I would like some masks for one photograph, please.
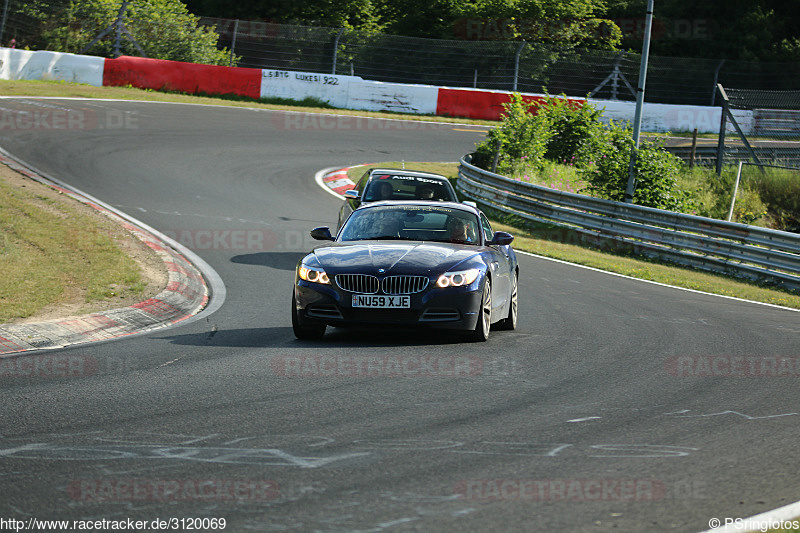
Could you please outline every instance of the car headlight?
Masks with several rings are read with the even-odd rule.
[[[328,276],[324,270],[318,267],[312,267],[305,265],[301,265],[298,270],[298,275],[302,280],[314,283],[325,284],[331,284]]]
[[[439,277],[436,283],[437,287],[443,288],[450,287],[457,287],[469,285],[476,280],[480,272],[478,269],[469,269],[469,270],[454,272],[447,272]]]

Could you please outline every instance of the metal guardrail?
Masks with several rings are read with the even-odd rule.
[[[561,231],[542,230],[545,238],[573,243],[583,243],[663,259],[698,268],[776,284],[794,290],[800,289],[800,235],[791,233],[584,196],[518,181],[481,169],[471,164],[471,154],[461,159],[457,189],[473,200],[504,212],[557,228]]]

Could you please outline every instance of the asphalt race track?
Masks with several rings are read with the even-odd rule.
[[[458,126],[420,126],[413,123],[308,117],[292,113],[181,105],[41,100],[0,100],[3,109],[76,109],[82,118],[66,129],[41,127],[0,129],[0,146],[34,166],[187,243],[219,273],[228,291],[219,311],[187,325],[112,342],[39,353],[96,360],[96,371],[81,377],[0,377],[0,518],[81,520],[225,518],[227,531],[702,531],[712,518],[746,517],[800,500],[796,452],[800,434],[800,313],[654,285],[528,256],[520,256],[520,323],[515,332],[494,332],[486,344],[467,344],[444,334],[329,329],[323,343],[298,342],[291,332],[289,306],[295,264],[309,246],[308,229],[335,224],[339,202],[314,182],[313,175],[322,168],[390,160],[452,161],[470,151],[479,136]],[[352,371],[358,360],[377,365],[374,373]],[[388,369],[392,361],[406,365],[401,375]],[[777,355],[794,358],[775,367]]]

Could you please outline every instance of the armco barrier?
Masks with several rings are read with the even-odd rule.
[[[459,167],[458,189],[471,199],[507,213],[563,229],[556,237],[569,242],[584,242],[603,247],[611,247],[711,271],[731,274],[756,280],[767,281],[795,290],[800,289],[800,235],[656,209],[569,193],[514,180],[481,169],[471,164],[471,156],[464,156]],[[572,232],[574,236],[566,239],[564,232]]]
[[[642,116],[642,131],[650,132],[691,131],[697,127],[699,133],[719,133],[721,108],[715,107],[645,103]],[[439,89],[436,111],[436,115],[486,120],[499,120],[504,111],[503,104],[509,102],[511,93],[504,91],[446,88]],[[588,102],[603,111],[603,121],[632,121],[635,114],[635,102],[588,99]],[[745,133],[749,133],[753,127],[753,112],[745,110],[733,110],[737,120]],[[547,96],[543,94],[531,94],[523,93],[523,98],[527,101],[542,102]],[[572,102],[586,102],[586,99],[568,98]],[[728,124],[729,131],[735,131],[733,125]]]
[[[719,133],[721,113],[721,107],[661,104],[644,103],[642,117],[642,131],[651,132],[690,132],[697,127],[698,133]],[[611,120],[616,122],[625,121],[632,121],[635,113],[635,102],[590,99],[587,101],[603,111],[603,120],[607,122]],[[754,126],[753,112],[748,110],[731,110],[742,129],[746,133],[751,133]],[[729,121],[726,127],[727,131],[734,132],[735,128]]]
[[[261,98],[276,97],[297,100],[302,100],[309,97],[318,99],[327,103],[332,106],[342,108],[348,108],[348,97],[352,83],[363,81],[361,77],[279,70],[263,69],[260,93]]]
[[[510,93],[501,91],[494,91],[467,89],[440,88],[438,96],[436,114],[440,116],[465,117],[470,119],[499,120],[504,111],[503,104],[510,102]],[[528,102],[532,101],[541,103],[545,100],[545,95],[536,95],[524,94],[523,99]],[[575,101],[583,102],[585,100],[577,99]]]
[[[356,76],[342,76],[319,73],[242,68],[195,64],[125,56],[114,59],[41,51],[35,52],[0,48],[0,79],[57,80],[72,81],[99,86],[131,86],[148,89],[211,94],[232,94],[255,98],[276,96],[300,100],[306,97],[314,97],[338,107],[357,110],[388,111],[493,120],[499,119],[503,111],[502,104],[509,101],[510,92],[366,81]],[[720,109],[715,107],[651,104],[646,103],[643,112],[643,132],[691,131],[696,127],[700,133],[718,133]],[[589,99],[591,103],[604,111],[604,120],[633,120],[636,104],[629,102]],[[734,110],[734,115],[745,133],[750,133],[754,123],[752,111]],[[540,101],[546,96],[541,94],[522,94],[527,100]],[[573,101],[584,102],[579,98],[568,98]]]
[[[63,81],[81,83],[97,86],[102,86],[103,82],[104,58],[46,51],[32,51],[4,48],[0,48],[0,79],[11,80],[42,80]]]
[[[200,93],[211,94],[232,94],[257,99],[261,96],[262,70],[199,64],[144,58],[122,56],[115,59],[106,59],[103,76],[103,86],[124,86],[131,85],[138,88],[157,90],[186,92],[192,94]]]
[[[437,114],[437,99],[441,89],[433,86],[417,85],[410,85],[365,81],[350,83],[347,108],[356,110],[385,111],[419,114]]]

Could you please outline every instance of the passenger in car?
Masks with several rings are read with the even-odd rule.
[[[434,191],[431,187],[423,186],[416,189],[416,195],[417,199],[424,200],[432,200],[434,197]]]

